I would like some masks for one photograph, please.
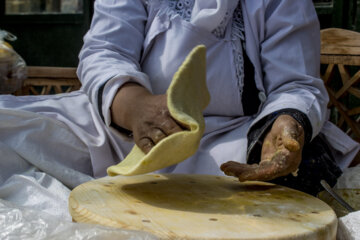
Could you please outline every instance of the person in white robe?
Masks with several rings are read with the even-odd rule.
[[[85,180],[84,175],[101,177],[106,175],[106,168],[123,160],[136,142],[144,152],[149,151],[157,142],[182,128],[167,113],[164,94],[174,74],[192,48],[202,43],[207,49],[207,80],[211,101],[204,113],[206,128],[198,150],[193,156],[180,163],[158,171],[170,173],[226,174],[238,177],[240,181],[281,179],[280,183],[312,193],[319,190],[319,178],[323,178],[333,185],[343,169],[347,167],[359,150],[359,145],[327,120],[328,95],[320,77],[320,32],[317,16],[311,0],[295,1],[268,0],[264,1],[219,0],[96,0],[91,27],[84,38],[84,44],[79,56],[80,60],[77,72],[82,84],[80,91],[50,96],[30,96],[16,97],[9,95],[0,96],[0,141],[40,169],[49,173],[61,180],[68,179],[68,173],[77,172],[67,184],[73,187]],[[152,111],[163,113],[148,124]],[[61,166],[66,170],[59,174],[51,165]],[[274,154],[281,149],[281,155]],[[317,164],[309,166],[309,161]]]

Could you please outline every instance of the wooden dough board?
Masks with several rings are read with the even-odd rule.
[[[79,222],[92,223],[121,228],[146,231],[152,233],[162,239],[305,239],[336,239],[337,219],[335,213],[327,204],[316,198],[298,191],[269,183],[257,182],[240,183],[236,178],[205,175],[159,174],[148,175],[107,177],[82,184],[71,192],[69,200],[69,209],[74,221]]]

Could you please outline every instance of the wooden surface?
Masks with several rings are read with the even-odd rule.
[[[27,69],[27,79],[24,80],[23,87],[14,94],[17,95],[41,95],[54,94],[65,93],[80,89],[81,84],[76,74],[76,68],[64,67],[46,67],[28,66]]]
[[[120,176],[103,178],[80,185],[71,192],[69,200],[69,210],[75,222],[93,223],[122,228],[147,231],[156,235],[163,239],[322,239],[335,239],[337,223],[335,214],[330,207],[318,199],[300,192],[268,183],[255,182],[247,183],[239,183],[236,178],[204,175],[153,175],[141,175],[128,177]]]
[[[44,67],[34,66],[30,66],[27,68],[28,72],[28,77],[31,78],[64,78],[64,79],[68,78],[73,79],[73,78],[77,78],[76,72],[76,68],[66,67]]]
[[[360,43],[359,41],[360,37],[360,33],[344,29],[333,28],[329,28],[321,31],[321,53],[325,55],[327,54],[334,55],[360,55]]]
[[[329,106],[332,110],[332,121],[340,128],[355,140],[360,142],[360,107],[359,103],[360,97],[360,90],[358,85],[360,78],[360,33],[343,29],[332,28],[321,30],[321,64],[326,67],[325,71],[322,75],[322,79],[323,79],[330,97],[330,102]],[[354,160],[353,165],[355,165],[357,160]],[[360,159],[359,155],[356,159]]]

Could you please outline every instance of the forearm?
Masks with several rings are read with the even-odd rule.
[[[92,21],[91,27],[84,38],[84,44],[79,55],[79,64],[77,72],[79,78],[82,84],[82,90],[88,95],[90,100],[95,106],[104,122],[109,125],[111,119],[109,109],[116,91],[123,84],[131,79],[131,80],[149,88],[150,84],[147,75],[142,72],[139,64],[144,37],[144,32],[147,16],[147,11],[143,0],[121,0],[117,1],[97,0],[94,6],[94,15]],[[115,87],[107,87],[111,85]]]
[[[254,123],[268,115],[286,108],[296,109],[306,115],[311,124],[312,130],[312,137],[317,135],[326,119],[326,110],[328,99],[325,87],[319,75],[320,59],[320,38],[318,21],[315,10],[311,1],[307,0],[292,4],[287,1],[276,2],[274,1],[268,1],[274,6],[269,6],[269,13],[265,25],[266,33],[261,41],[261,55],[262,69],[264,73],[264,85],[267,98],[261,111]],[[286,48],[286,54],[282,53]]]
[[[110,109],[111,113],[111,117],[112,123],[116,124],[116,125],[126,129],[132,131],[132,122],[134,122],[140,101],[144,99],[147,96],[152,94],[147,89],[142,86],[138,84],[129,82],[125,84],[120,88],[115,96]]]
[[[135,83],[130,82],[123,85],[118,91],[115,96],[111,106],[111,117],[112,123],[123,129],[131,131],[134,140],[137,146],[145,153],[149,152],[153,146],[167,136],[182,130],[182,129],[170,115],[167,105],[167,98],[166,94],[158,95],[154,95],[151,93],[144,87]]]

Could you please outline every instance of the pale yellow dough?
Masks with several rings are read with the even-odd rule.
[[[210,100],[210,96],[206,84],[206,50],[205,46],[201,45],[194,48],[187,57],[173,77],[172,81],[167,91],[167,103],[171,116],[179,122],[189,130],[182,131],[171,135],[159,142],[148,154],[144,154],[141,149],[135,146],[124,160],[118,164],[108,168],[107,171],[110,176],[119,175],[135,175],[148,173],[156,170],[161,169],[180,162],[186,159],[195,153],[198,149],[199,143],[204,131],[205,124],[202,112],[208,104]]]

